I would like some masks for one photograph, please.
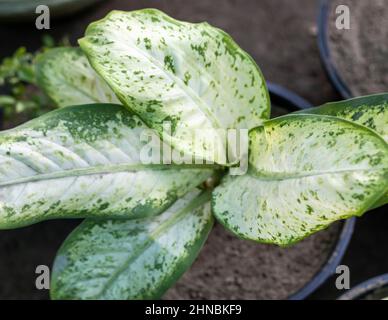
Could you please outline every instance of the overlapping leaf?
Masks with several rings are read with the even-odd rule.
[[[269,117],[269,99],[265,83],[260,71],[250,56],[241,49],[226,33],[205,23],[195,24],[178,21],[157,10],[147,9],[138,11],[128,12],[113,11],[105,18],[89,25],[84,38],[79,41],[81,47],[88,57],[94,69],[108,83],[122,103],[139,115],[150,127],[155,129],[165,141],[180,151],[200,159],[204,159],[222,164],[237,163],[239,156],[225,139],[225,129],[250,129],[259,125]]]
[[[156,166],[143,164],[142,153],[148,142],[142,135],[147,128],[139,118],[121,106],[108,104],[97,104],[62,108],[14,129],[0,133],[0,228],[12,228],[47,219],[66,217],[134,217],[151,215],[161,212],[164,208],[199,184],[212,174],[210,169],[189,169],[173,166]]]
[[[256,241],[286,245],[297,241],[316,231],[324,228],[334,221],[356,215],[361,215],[388,190],[388,147],[386,142],[374,132],[364,127],[335,117],[314,115],[290,115],[266,122],[264,126],[252,130],[250,134],[250,173],[240,177],[227,177],[215,191],[213,198],[213,210],[219,221],[238,236]]]
[[[181,199],[159,216],[147,219],[122,221],[110,220],[95,222],[89,220],[81,224],[69,237],[60,249],[53,268],[51,297],[55,299],[157,299],[187,270],[199,252],[211,229],[213,222],[209,201],[209,193],[200,194],[198,190],[190,193]]]
[[[367,96],[336,102],[327,103],[321,106],[300,111],[297,113],[310,114],[317,114],[335,116],[363,125],[375,131],[383,137],[386,142],[388,142],[388,94],[384,93],[385,94],[379,94]]]
[[[365,126],[375,131],[382,136],[388,144],[388,94],[384,93],[385,94],[377,94],[343,101],[328,103],[322,106],[301,111],[300,113],[319,114],[336,116]],[[372,206],[374,207],[378,207],[388,203],[388,192]]]
[[[65,48],[54,48],[40,55],[36,64],[36,73],[38,84],[59,107],[96,103],[112,103],[117,104],[119,101],[111,89],[97,74],[91,67],[86,57],[79,48],[63,47]]]

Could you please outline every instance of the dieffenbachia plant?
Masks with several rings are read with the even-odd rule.
[[[340,219],[361,215],[386,197],[388,189],[388,147],[386,139],[388,100],[386,96],[366,97],[356,106],[352,100],[269,120],[269,97],[263,77],[253,60],[224,32],[205,23],[192,24],[175,20],[156,10],[147,9],[133,12],[112,12],[105,18],[90,25],[80,43],[81,48],[57,48],[47,52],[38,59],[36,75],[39,85],[61,109],[14,129],[0,134],[0,228],[12,228],[47,219],[77,217],[87,218],[67,239],[59,251],[54,264],[51,295],[55,299],[140,299],[159,298],[185,271],[195,259],[212,227],[214,216],[231,232],[242,238],[285,246],[296,242]],[[149,141],[142,139],[142,131],[151,130],[152,140],[180,152],[188,153],[191,159],[205,159],[209,164],[144,164],[140,156]],[[232,167],[243,161],[220,132],[229,129],[249,129],[249,168],[245,175],[231,176]],[[225,174],[219,186],[212,190],[208,179],[218,178]],[[198,145],[192,142],[193,132],[205,132]],[[164,121],[172,124],[171,132],[164,132]],[[220,158],[215,146],[229,156]]]

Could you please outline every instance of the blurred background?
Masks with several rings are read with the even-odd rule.
[[[330,83],[321,62],[317,42],[317,20],[319,1],[311,0],[198,0],[194,1],[170,0],[103,0],[101,1],[87,1],[89,6],[77,12],[66,11],[67,15],[61,16],[60,9],[51,20],[51,30],[36,30],[34,20],[15,18],[0,13],[10,21],[0,23],[0,59],[13,54],[18,47],[23,46],[29,51],[38,50],[42,45],[42,38],[48,34],[57,43],[65,39],[75,46],[89,23],[103,17],[112,9],[131,10],[150,7],[157,8],[178,19],[194,22],[206,21],[229,32],[239,45],[253,56],[267,80],[284,86],[316,105],[341,99]],[[387,235],[388,220],[387,213],[387,205],[358,219],[351,243],[343,260],[343,264],[349,266],[351,275],[351,284],[355,285],[371,277],[388,272]],[[333,299],[342,294],[335,287],[335,279],[331,278],[309,298],[314,299]],[[55,246],[59,245],[59,241],[49,245]],[[73,226],[69,223],[68,230]]]

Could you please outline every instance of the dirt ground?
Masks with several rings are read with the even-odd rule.
[[[200,0],[194,1],[170,0],[150,0],[146,1],[116,0],[107,1],[81,14],[62,20],[52,21],[50,33],[57,39],[68,33],[73,43],[81,36],[87,24],[95,19],[103,17],[111,8],[129,10],[147,7],[156,7],[177,18],[192,21],[207,21],[229,32],[240,45],[253,56],[262,70],[266,79],[282,85],[294,91],[310,101],[315,105],[339,99],[329,82],[321,65],[318,51],[316,35],[316,23],[318,0]],[[388,224],[385,207],[359,220],[352,242],[344,261],[350,267],[352,285],[372,276],[388,271],[388,255],[386,255],[386,229]],[[8,232],[14,240],[7,250],[18,250],[18,246],[23,246],[25,242],[36,241],[36,251],[32,252],[32,256],[42,255],[49,261],[50,254],[41,251],[48,250],[53,253],[74,223],[69,221],[58,231],[58,222],[49,222],[20,230],[2,231],[0,239]],[[44,31],[35,30],[33,22],[20,25],[0,25],[0,35],[2,42],[0,57],[8,56],[19,46],[24,45],[31,50],[39,48]],[[339,293],[334,286],[334,280],[332,279],[312,296],[318,299],[338,297]],[[36,234],[51,226],[57,230],[51,237],[34,240],[30,235],[31,229]],[[12,277],[12,264],[0,269],[0,288]],[[28,281],[26,277],[21,281]]]

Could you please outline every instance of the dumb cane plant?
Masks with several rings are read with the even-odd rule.
[[[335,103],[269,120],[269,95],[262,75],[255,63],[226,33],[205,23],[194,24],[178,21],[157,10],[149,9],[131,12],[113,11],[105,18],[90,25],[79,43],[81,48],[54,48],[38,57],[36,68],[38,84],[60,109],[49,113],[16,128],[0,133],[0,229],[20,227],[48,219],[67,218],[88,218],[71,233],[58,252],[52,272],[51,297],[55,299],[158,299],[192,264],[212,228],[214,217],[230,231],[239,237],[259,242],[287,246],[329,226],[332,222],[353,216],[360,216],[371,208],[388,202],[388,95],[384,94]],[[142,139],[142,132],[151,129],[151,138],[195,159],[207,160],[212,163],[203,165],[175,163],[163,164],[143,163],[140,155],[150,142]],[[242,160],[217,133],[219,129],[249,129],[249,167],[245,175],[227,174]],[[210,132],[200,138],[200,145],[192,143],[191,135],[194,130]],[[215,155],[213,141],[219,142],[221,153],[229,153],[226,159]],[[171,131],[162,130],[165,121],[171,122]],[[221,177],[221,183],[214,188],[208,187]]]

